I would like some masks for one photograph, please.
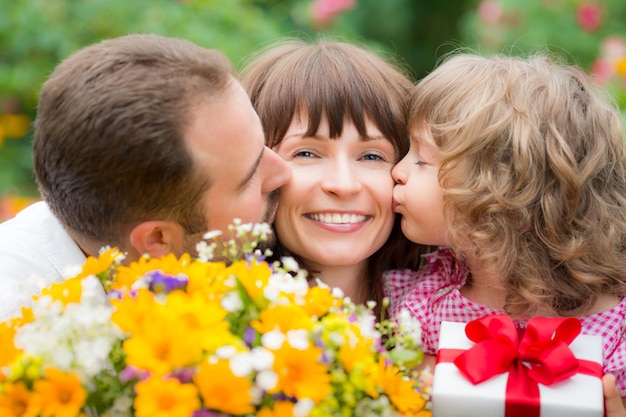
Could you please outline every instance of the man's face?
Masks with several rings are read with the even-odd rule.
[[[283,160],[271,150],[265,146],[262,125],[250,102],[249,98],[238,82],[233,78],[232,83],[223,94],[194,107],[191,124],[186,132],[185,141],[196,165],[205,176],[210,179],[210,186],[202,200],[206,208],[207,230],[226,230],[228,225],[232,224],[234,218],[240,218],[244,223],[255,222],[272,222],[277,204],[277,190],[291,178],[291,171]]]

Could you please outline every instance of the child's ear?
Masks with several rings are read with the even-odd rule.
[[[158,220],[151,220],[142,222],[134,227],[131,231],[129,236],[130,244],[138,253],[139,256],[147,254],[151,257],[156,258],[172,253],[178,256],[183,253],[185,232],[181,225],[175,222]]]

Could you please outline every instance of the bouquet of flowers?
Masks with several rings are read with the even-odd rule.
[[[19,316],[0,324],[0,415],[26,417],[129,417],[298,416],[430,416],[417,374],[411,370],[420,362],[419,325],[405,317],[393,322],[385,320],[377,324],[370,306],[356,306],[337,291],[321,285],[309,287],[305,274],[291,258],[270,264],[255,246],[268,234],[269,226],[235,223],[230,230],[231,239],[219,245],[216,232],[208,234],[198,246],[198,256],[142,258],[125,266],[122,254],[114,248],[104,250],[97,258],[91,257],[68,279],[45,288]],[[216,251],[228,256],[229,262],[211,260]]]

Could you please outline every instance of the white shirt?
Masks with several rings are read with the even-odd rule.
[[[32,295],[38,294],[40,290],[54,282],[59,281],[74,267],[74,273],[85,262],[86,258],[84,254],[54,216],[45,202],[37,202],[18,213],[15,217],[0,224],[0,321],[19,313],[20,307],[28,303]]]

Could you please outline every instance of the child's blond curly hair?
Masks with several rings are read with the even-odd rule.
[[[622,129],[617,109],[598,92],[580,69],[558,62],[542,53],[525,59],[500,55],[488,58],[469,54],[457,54],[450,57],[416,86],[411,105],[411,129],[428,128],[440,150],[441,165],[439,179],[444,191],[444,210],[454,246],[462,242],[470,242],[459,255],[478,263],[481,267],[505,278],[506,297],[504,310],[514,317],[528,317],[538,308],[546,308],[561,315],[579,315],[589,311],[601,294],[624,295],[626,291],[626,169]]]

